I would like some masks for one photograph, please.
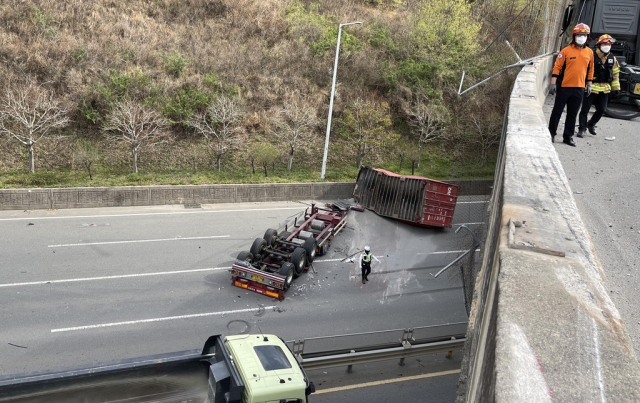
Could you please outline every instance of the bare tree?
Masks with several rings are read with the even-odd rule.
[[[93,178],[92,167],[94,163],[98,162],[100,158],[100,154],[98,150],[95,146],[91,141],[85,140],[80,140],[76,142],[76,147],[74,151],[74,158],[77,163],[81,165],[86,169],[91,181]]]
[[[479,148],[481,159],[481,167],[485,166],[489,156],[490,151],[499,144],[502,132],[499,119],[490,119],[488,118],[480,119],[474,116],[471,120],[475,126],[466,137],[467,142],[474,144]]]
[[[34,147],[37,142],[50,135],[53,130],[67,126],[70,120],[67,115],[67,110],[60,105],[54,98],[53,93],[30,83],[25,85],[8,89],[5,98],[0,104],[0,134],[7,134],[27,147],[29,160],[29,173],[35,173]]]
[[[125,100],[115,104],[106,119],[103,128],[106,134],[106,138],[111,141],[127,143],[131,148],[133,162],[132,167],[134,173],[138,173],[137,163],[139,151],[144,147],[150,147],[166,141],[169,135],[166,129],[169,124],[168,120],[155,110],[137,101],[129,100]]]
[[[284,108],[280,110],[278,115],[274,120],[275,129],[274,134],[282,141],[286,144],[288,151],[288,158],[287,171],[291,171],[294,154],[300,147],[309,146],[313,138],[313,129],[317,123],[317,119],[314,112],[311,108],[303,106],[293,102],[289,102],[284,104]]]
[[[225,96],[221,96],[212,102],[205,112],[195,114],[188,120],[187,124],[195,129],[199,134],[203,136],[209,148],[216,156],[216,164],[219,172],[221,169],[221,160],[224,154],[232,149],[240,140],[240,134],[242,130],[240,125],[242,113],[235,102],[231,99]]]
[[[445,135],[442,115],[434,108],[422,103],[416,103],[408,113],[409,117],[409,124],[418,138],[418,158],[417,165],[420,166],[420,162],[422,158],[422,151],[425,144],[443,139]]]

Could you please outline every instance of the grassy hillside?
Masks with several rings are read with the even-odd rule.
[[[426,106],[434,120],[439,139],[425,143],[417,173],[439,178],[491,175],[496,141],[512,81],[507,74],[461,97],[456,94],[463,68],[466,72],[465,83],[478,81],[512,60],[499,45],[484,53],[482,46],[494,36],[477,16],[480,11],[463,1],[331,0],[318,2],[285,0],[139,0],[127,1],[81,0],[5,0],[0,3],[0,98],[29,81],[52,93],[71,119],[67,126],[49,134],[35,145],[36,176],[27,174],[27,148],[7,135],[0,139],[0,187],[108,184],[240,182],[264,180],[264,167],[274,180],[312,180],[320,175],[338,23],[361,20],[363,25],[343,28],[327,179],[349,179],[356,171],[357,153],[362,153],[362,162],[398,170],[402,158],[405,174],[418,148],[416,127],[411,125],[413,113]],[[160,113],[168,122],[166,141],[154,147],[141,149],[138,159],[139,175],[131,175],[131,151],[126,144],[107,140],[104,129],[115,105],[130,99]],[[235,141],[221,156],[221,171],[217,172],[216,153],[188,121],[223,96],[233,101],[240,111]],[[282,131],[283,111],[308,111],[307,126],[295,145],[291,171],[286,170],[292,148]],[[259,161],[253,151],[256,143],[274,145],[278,153],[271,161]],[[82,163],[87,160],[87,148],[95,175],[91,182]]]

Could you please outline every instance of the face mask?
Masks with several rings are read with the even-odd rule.
[[[578,45],[583,45],[585,44],[587,39],[586,36],[576,36],[575,40]]]
[[[611,48],[611,46],[609,45],[603,45],[605,46],[601,46],[600,48],[603,53],[609,53],[609,52]]]

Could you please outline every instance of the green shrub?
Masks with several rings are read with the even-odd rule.
[[[326,16],[319,13],[317,4],[310,4],[307,10],[300,2],[298,2],[286,10],[286,16],[291,26],[289,32],[290,37],[302,41],[308,42],[313,55],[321,57],[325,56],[329,50],[336,45],[339,27],[335,16]],[[343,30],[341,37],[341,51],[349,52],[358,50],[360,45],[356,37],[345,30]]]
[[[175,77],[179,77],[184,71],[184,70],[189,63],[186,57],[182,56],[176,49],[172,52],[166,52],[163,56],[167,73]]]
[[[180,90],[167,100],[162,109],[165,116],[166,116],[174,122],[182,122],[189,118],[194,111],[205,109],[212,99],[212,94],[197,87],[187,87]]]

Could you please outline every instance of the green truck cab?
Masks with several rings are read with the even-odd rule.
[[[304,371],[285,343],[277,335],[261,335],[213,336],[209,337],[202,350],[193,350],[153,355],[82,367],[18,375],[0,376],[0,403],[33,403],[37,402],[94,403],[122,402],[139,403],[307,403],[307,396],[315,391],[314,385],[308,379]]]
[[[224,338],[224,349],[229,355],[229,363],[224,365],[238,372],[238,378],[243,381],[243,387],[236,390],[223,400],[216,397],[211,399],[211,403],[273,403],[300,403],[307,402],[307,396],[315,391],[313,384],[308,379],[304,371],[284,342],[275,335],[237,335]],[[226,359],[221,354],[216,354],[217,359]],[[212,379],[217,381],[215,374]],[[241,397],[237,394],[241,391]]]

